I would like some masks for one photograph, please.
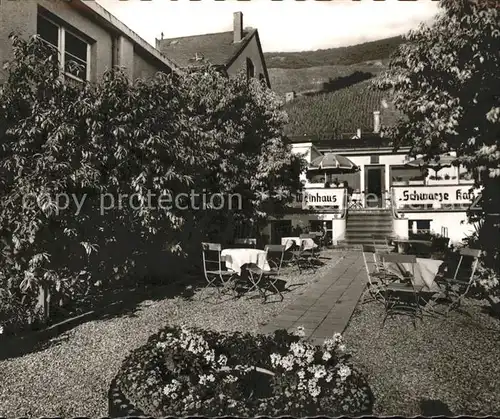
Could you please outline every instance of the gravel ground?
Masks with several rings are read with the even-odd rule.
[[[355,364],[365,372],[376,399],[374,409],[376,415],[428,416],[437,415],[500,415],[500,321],[485,314],[481,303],[470,301],[463,313],[453,311],[448,318],[440,317],[436,318],[424,317],[424,323],[418,323],[415,331],[410,319],[403,317],[388,319],[385,327],[380,329],[385,309],[377,302],[358,306],[344,334],[348,348],[352,351]]]
[[[110,383],[124,359],[130,351],[146,342],[148,337],[167,324],[185,324],[214,330],[245,331],[256,333],[261,325],[268,321],[299,295],[307,291],[308,287],[327,272],[337,259],[333,252],[327,251],[323,256],[332,258],[314,274],[306,273],[299,275],[286,270],[283,276],[292,291],[285,293],[284,302],[263,305],[260,299],[241,299],[216,303],[216,298],[200,302],[198,291],[191,301],[179,297],[143,302],[134,313],[102,320],[87,322],[52,340],[45,349],[16,358],[0,361],[0,416],[14,417],[25,416],[33,417],[48,416],[81,416],[100,417],[108,415],[107,394]]]

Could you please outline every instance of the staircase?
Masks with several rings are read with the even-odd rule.
[[[347,215],[346,225],[345,244],[352,245],[359,245],[366,244],[371,245],[373,242],[372,235],[392,236],[393,232],[393,218],[391,210],[381,209],[366,209],[362,210],[350,210]],[[385,247],[385,243],[380,243],[381,248]]]

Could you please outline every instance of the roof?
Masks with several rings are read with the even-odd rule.
[[[90,14],[105,27],[109,28],[114,32],[118,32],[128,38],[137,46],[150,56],[154,57],[157,60],[176,73],[182,73],[182,70],[169,58],[164,56],[155,48],[147,42],[118,19],[107,10],[95,1],[91,2],[83,0],[77,0],[70,3],[71,6],[85,13]]]
[[[233,31],[165,39],[156,39],[156,46],[162,53],[170,58],[181,67],[194,67],[207,64],[209,63],[216,66],[228,66],[247,44],[257,29],[245,28],[242,40],[237,43],[233,43]]]

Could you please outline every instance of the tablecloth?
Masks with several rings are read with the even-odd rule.
[[[443,262],[442,260],[423,258],[417,258],[417,263],[415,266],[415,286],[418,287],[423,286],[423,291],[439,292],[440,290],[439,286],[435,283],[435,279],[440,267]],[[405,271],[406,272],[411,271],[411,265],[406,263],[401,264],[391,263],[386,263],[386,268],[402,278]]]
[[[281,245],[283,245],[285,246],[285,250],[287,250],[295,244],[296,245],[300,247],[302,240],[300,237],[283,237],[281,240]]]
[[[298,247],[302,246],[303,241],[304,243],[304,250],[313,249],[319,246],[314,242],[315,241],[311,238],[289,237],[283,237],[281,240],[281,245],[285,245],[285,250],[288,250],[295,243]]]
[[[233,249],[226,249],[222,250],[221,255],[222,260],[225,261],[227,268],[234,271],[239,275],[241,274],[241,270],[243,266],[250,263],[254,263],[265,271],[269,271],[271,270],[266,258],[266,254],[265,250],[245,248],[235,248]]]
[[[415,247],[413,248],[421,249],[425,248],[430,250],[432,243],[431,241],[422,240],[400,239],[394,239],[393,242],[397,244],[398,252],[399,253],[408,253],[410,247]]]

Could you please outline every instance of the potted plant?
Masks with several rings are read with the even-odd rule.
[[[429,185],[437,184],[441,184],[443,179],[442,178],[441,176],[430,176],[428,182]]]
[[[411,177],[409,181],[409,185],[423,185],[425,180],[419,177]]]
[[[400,186],[407,185],[408,182],[402,180],[402,177],[395,177],[397,178],[393,178],[393,183],[392,181],[393,186]]]

